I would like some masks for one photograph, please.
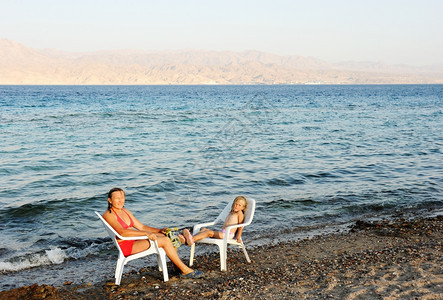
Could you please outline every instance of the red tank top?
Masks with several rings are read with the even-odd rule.
[[[129,218],[130,219],[130,223],[129,225],[115,212],[113,208],[111,208],[114,213],[116,214],[118,222],[121,224],[124,229],[126,229],[132,227],[133,227],[134,223],[132,219],[127,212],[122,209]]]

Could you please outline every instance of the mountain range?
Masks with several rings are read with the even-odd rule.
[[[316,58],[297,56],[283,56],[257,51],[234,52],[230,51],[207,51],[197,50],[163,51],[121,50],[74,53],[50,49],[35,49],[7,39],[0,39],[0,84],[7,85],[115,85],[218,84],[439,84],[443,83],[443,65],[420,67],[404,65],[393,65],[376,62],[354,62],[330,63]]]

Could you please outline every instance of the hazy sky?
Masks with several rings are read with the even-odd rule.
[[[76,52],[87,51],[124,49],[161,50],[193,49],[242,51],[247,50],[257,50],[283,55],[296,55],[314,57],[332,62],[349,61],[371,61],[417,65],[443,64],[443,0],[299,0],[241,1],[221,0],[217,1],[205,0],[155,0],[0,0],[0,37],[12,40],[34,48],[52,48]]]

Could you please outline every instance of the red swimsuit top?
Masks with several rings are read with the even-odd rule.
[[[127,225],[123,219],[112,209],[114,208],[111,208],[114,213],[116,214],[118,222],[121,224],[124,229],[126,229],[130,227],[133,227],[134,223],[132,219],[127,212],[122,209],[122,211],[124,211],[129,218],[130,220],[130,225]]]

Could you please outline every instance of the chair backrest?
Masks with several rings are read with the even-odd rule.
[[[102,221],[107,232],[113,241],[117,248],[121,253],[123,256],[123,253],[121,249],[118,244],[116,237],[122,238],[114,229],[97,211],[95,211],[95,212],[100,219]]]
[[[243,223],[245,226],[251,224],[252,221],[255,213],[256,200],[249,198],[247,198],[248,205],[246,209],[244,217],[244,221]]]
[[[255,206],[256,202],[254,199],[246,197],[247,202],[247,206],[246,210],[244,214],[244,220],[243,224],[246,226],[250,224],[252,222],[255,211]],[[234,199],[230,201],[229,202],[223,210],[218,216],[215,222],[224,222],[226,218],[229,214],[231,210],[232,205],[234,201]]]

